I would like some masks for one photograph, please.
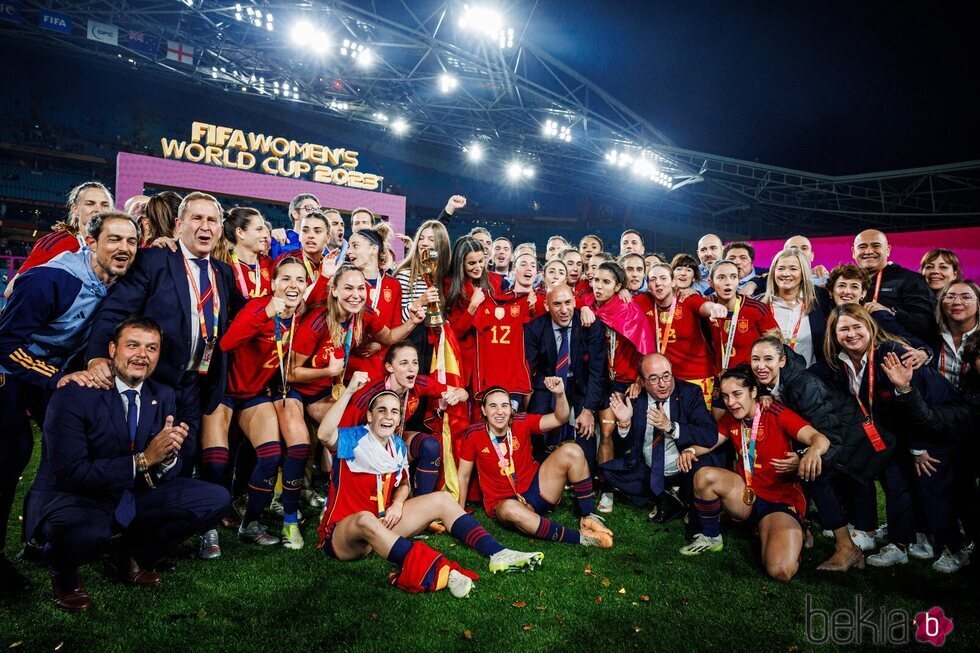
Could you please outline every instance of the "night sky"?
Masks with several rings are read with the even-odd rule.
[[[892,4],[810,2],[734,3],[540,0],[527,31],[531,40],[599,84],[670,137],[679,147],[826,174],[852,174],[980,159],[980,50],[977,46],[980,2],[968,9],[952,3],[923,3],[905,8]]]

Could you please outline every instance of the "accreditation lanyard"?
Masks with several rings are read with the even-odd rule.
[[[801,300],[800,314],[795,325],[788,343],[791,349],[795,351],[795,347],[797,342],[799,332],[803,319],[806,314],[806,304]],[[774,320],[775,318],[775,308],[773,305],[771,308]]]
[[[738,297],[732,315],[730,325],[727,331],[727,339],[724,345],[724,350],[722,360],[722,371],[727,370],[730,360],[733,348],[734,340],[738,318],[742,304],[742,299]]]
[[[657,306],[655,312],[657,324],[656,334],[657,338],[657,349],[660,354],[664,355],[668,345],[672,325],[675,315],[677,304],[677,298],[674,296],[671,303],[666,324],[663,330],[663,335],[661,338],[661,332],[659,327],[660,323],[660,313],[659,306]]]
[[[369,279],[368,282],[369,290],[374,292],[373,293],[371,304],[376,313],[381,294],[382,284],[384,277],[379,275],[379,277],[372,283]]]
[[[316,283],[319,278],[320,274],[319,268],[315,269],[310,262],[305,252],[302,252],[302,258],[308,277],[308,281],[311,286]]]
[[[884,267],[877,272],[876,279],[875,287],[872,299],[873,302],[878,302],[878,298],[881,285]]]
[[[289,342],[284,356],[283,345],[284,341],[283,334],[283,320],[279,315],[274,316],[275,332],[275,339],[282,385],[282,397],[284,401],[288,392],[287,381],[287,370],[291,356],[293,341],[293,336],[296,320],[295,316],[289,319],[288,329],[285,340]]]
[[[740,435],[743,467],[746,487],[751,489],[754,475],[756,455],[756,446],[761,417],[764,410],[760,404],[756,404],[756,410],[752,422],[751,429],[747,435],[744,425],[740,421]]]
[[[207,370],[206,364],[211,360],[206,348],[213,348],[218,334],[220,304],[218,295],[216,291],[217,285],[213,265],[208,265],[208,271],[211,288],[206,296],[202,298],[200,292],[197,279],[190,269],[187,259],[184,258],[185,271],[189,279],[189,284],[196,301],[201,337],[205,344],[206,350],[205,360],[201,364],[201,372],[206,374]],[[204,306],[207,300],[213,296],[213,330],[212,339],[208,339],[206,323],[204,316]]]
[[[965,362],[961,362],[959,371],[952,373],[948,372],[946,366],[946,342],[943,340],[940,347],[939,366],[940,371],[954,386],[959,387],[959,382],[963,374],[965,374],[969,366]],[[954,352],[954,364],[955,362],[956,356]],[[953,374],[958,374],[954,379]]]
[[[393,473],[386,474],[376,474],[376,486],[377,490],[376,494],[378,518],[381,519],[385,516],[388,503],[388,497],[393,487],[391,480]],[[394,452],[389,438],[386,448],[387,452],[394,458]]]
[[[234,251],[230,255],[236,274],[237,281],[243,297],[255,298],[261,296],[261,277],[260,270],[261,266],[258,258],[254,269],[246,264],[240,262]],[[250,292],[242,268],[243,266],[249,267],[249,275],[253,283],[253,287]]]
[[[868,379],[868,404],[866,407],[860,397],[860,390],[859,385],[856,392],[851,384],[852,392],[861,410],[864,417],[862,424],[864,430],[875,451],[878,452],[885,450],[886,446],[879,433],[874,423],[872,414],[873,408],[874,385],[875,379],[875,350],[873,346],[869,350],[867,355],[866,372]],[[849,375],[851,374],[850,367],[846,368]]]
[[[345,331],[343,343],[344,355],[344,366],[340,376],[340,382],[343,383],[344,375],[345,377],[352,346],[352,340],[356,322],[356,316],[351,316],[347,327]]]
[[[508,428],[506,435],[506,445],[500,442],[498,438],[491,433],[488,425],[487,431],[492,447],[497,457],[502,476],[506,476],[515,496],[522,504],[526,505],[526,499],[518,492],[516,484],[516,469],[514,461],[512,430]]]

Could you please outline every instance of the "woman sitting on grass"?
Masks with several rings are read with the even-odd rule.
[[[504,548],[455,502],[451,494],[436,492],[409,499],[408,459],[406,444],[396,433],[401,420],[401,399],[391,390],[381,391],[369,402],[365,425],[348,428],[338,426],[350,400],[368,381],[366,372],[355,372],[343,394],[327,413],[318,430],[318,438],[335,457],[327,504],[319,530],[319,546],[339,561],[359,560],[374,551],[401,567],[393,581],[408,592],[435,591],[448,586],[454,597],[463,598],[469,593],[476,574],[463,569],[420,541],[412,542],[409,538],[421,532],[434,520],[442,520],[452,535],[489,558],[491,572],[531,569],[543,560],[543,554],[520,552]]]
[[[721,396],[728,411],[718,423],[718,442],[710,449],[694,445],[685,449],[678,460],[678,468],[687,473],[698,457],[731,440],[736,452],[738,473],[715,467],[703,467],[694,475],[695,503],[702,523],[702,534],[680,550],[684,556],[721,551],[723,544],[720,528],[720,518],[723,510],[737,521],[749,521],[758,527],[761,542],[762,560],[768,574],[776,580],[790,580],[798,570],[803,541],[801,521],[806,509],[806,501],[799,483],[786,477],[774,463],[783,459],[792,448],[792,439],[810,446],[799,462],[799,477],[812,481],[822,472],[821,456],[829,450],[829,440],[795,413],[776,401],[766,410],[758,401],[758,382],[746,364],[724,372],[720,381]]]

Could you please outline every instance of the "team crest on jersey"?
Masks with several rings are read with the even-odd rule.
[[[739,318],[737,326],[739,333],[747,333],[749,326],[749,321],[745,318]]]
[[[511,317],[518,317],[520,313],[520,307],[518,304],[514,304],[510,306],[510,313]]]
[[[494,310],[494,317],[498,320],[502,319],[505,315],[505,311],[503,307],[496,307]]]
[[[418,407],[419,403],[419,398],[410,396],[407,402],[406,413],[405,419],[407,419],[409,414],[414,414]]]
[[[270,280],[270,273],[268,269],[266,268],[262,268],[260,272],[261,277],[266,281]]]
[[[385,288],[383,291],[383,295],[384,301],[389,304],[392,300],[392,292],[390,288]]]
[[[683,310],[681,306],[677,306],[675,310],[675,320],[678,320],[682,318],[683,314]]]

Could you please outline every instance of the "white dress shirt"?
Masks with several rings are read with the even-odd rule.
[[[779,327],[785,341],[788,345],[799,320],[799,329],[793,350],[805,358],[807,367],[811,366],[815,360],[814,344],[808,316],[802,315],[803,303],[798,301],[792,306],[779,297],[774,297],[772,301],[772,308],[774,317]]]
[[[189,371],[196,371],[199,364],[196,356],[201,338],[200,327],[200,319],[195,291],[199,291],[199,266],[192,261],[201,258],[192,254],[182,241],[178,240],[180,249],[192,274],[188,277],[188,292],[190,300],[190,358],[185,369]],[[214,289],[215,295],[215,302],[218,302],[217,289]],[[210,254],[203,259],[210,261]]]

